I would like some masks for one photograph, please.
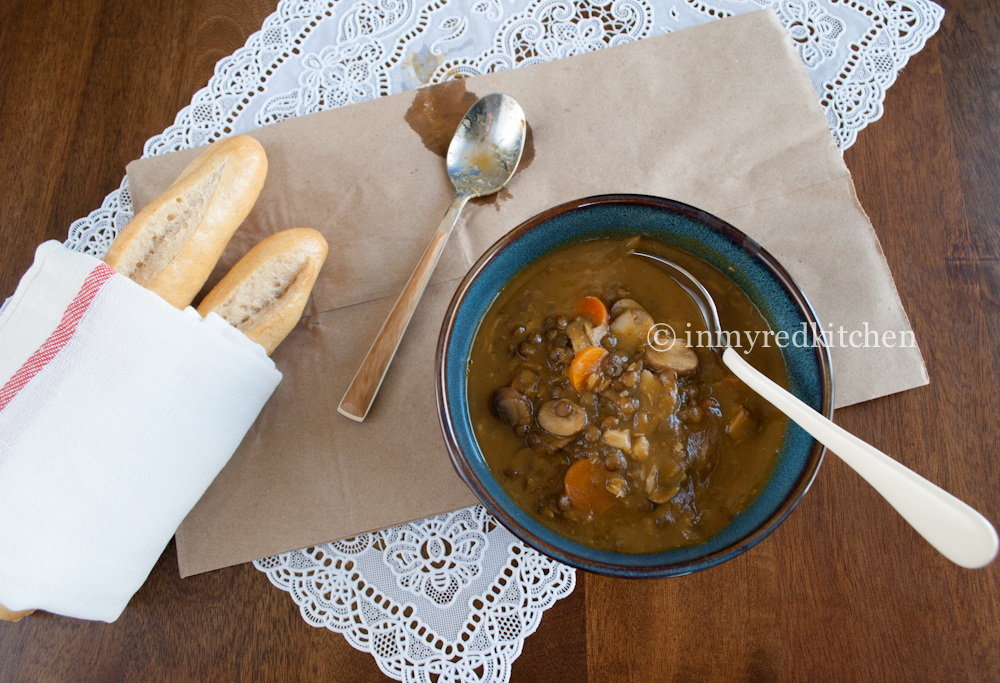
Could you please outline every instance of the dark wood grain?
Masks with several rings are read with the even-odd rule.
[[[767,544],[728,562],[699,573],[673,579],[627,581],[595,576],[587,576],[587,618],[589,672],[591,681],[666,681],[685,683],[692,681],[724,681],[736,683],[767,683],[783,680],[782,643],[778,626],[779,598],[774,544]]]
[[[849,429],[886,450],[909,467],[947,488],[995,520],[998,516],[997,471],[990,456],[998,428],[990,415],[999,399],[974,262],[969,261],[971,243],[942,68],[937,42],[932,41],[909,65],[886,99],[886,109],[895,112],[863,132],[864,139],[846,154],[862,200],[876,229],[922,348],[931,380],[931,385],[838,412],[838,420]],[[841,680],[919,681],[923,680],[989,680],[996,670],[997,631],[983,623],[997,620],[997,565],[975,572],[955,567],[939,556],[866,485],[840,462],[829,460],[804,509],[813,514],[811,543],[836,542],[837,552],[808,567],[799,562],[802,546],[792,547],[785,566],[789,590],[807,589],[826,616],[824,620],[787,622],[794,680],[820,677],[828,668],[809,655],[818,641],[848,664]],[[992,666],[982,638],[994,652]]]
[[[973,572],[955,567],[939,556],[848,468],[829,456],[807,497],[779,530],[744,556],[697,575],[662,581],[615,580],[578,573],[576,592],[548,611],[512,669],[512,681],[685,681],[1000,681],[1000,565]],[[886,95],[884,118],[864,130],[845,157],[875,228],[928,364],[930,386],[838,411],[837,421],[974,505],[994,521],[1000,520],[1000,468],[995,455],[1000,407],[1000,10],[995,2],[950,1],[941,31],[912,60]],[[41,240],[64,239],[70,222],[93,211],[118,186],[127,162],[141,155],[144,141],[163,130],[209,79],[217,61],[242,45],[274,8],[274,0],[156,0],[116,3],[99,0],[5,3],[0,24],[0,188],[0,298],[10,295]],[[337,633],[307,626],[292,601],[249,564],[180,580],[172,544],[119,621],[109,625],[40,614],[0,626],[0,681],[386,681],[370,656],[355,650]]]

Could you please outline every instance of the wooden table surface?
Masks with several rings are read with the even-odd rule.
[[[1000,562],[976,572],[955,567],[935,552],[855,474],[834,457],[828,457],[809,493],[788,520],[758,547],[726,564],[685,578],[633,582],[578,573],[576,591],[547,612],[513,667],[511,681],[838,681],[1000,681]],[[884,117],[865,129],[845,155],[860,197],[875,227],[926,359],[931,385],[837,411],[836,421],[979,509],[994,522],[1000,521],[1000,469],[997,465],[1000,361],[1000,12],[995,2],[949,1],[941,29],[910,62],[886,96]],[[41,240],[65,239],[70,222],[93,211],[119,183],[127,162],[141,155],[144,140],[162,131],[210,78],[216,62],[237,49],[274,9],[274,0],[151,0],[115,3],[98,0],[41,0],[4,4],[0,26],[0,189],[0,300],[11,294]],[[371,656],[355,650],[338,634],[306,625],[292,600],[249,564],[180,580],[172,543],[121,618],[110,626],[38,613],[17,623],[0,623],[0,681],[206,681],[386,681]]]

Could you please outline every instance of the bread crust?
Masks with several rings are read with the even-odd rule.
[[[249,338],[263,346],[269,355],[297,324],[328,252],[327,242],[318,231],[307,228],[293,228],[272,235],[253,247],[206,296],[197,309],[202,316],[215,311]]]
[[[35,610],[12,611],[5,607],[4,605],[0,604],[0,620],[5,621],[18,621],[34,612]]]
[[[263,186],[268,166],[265,152],[257,141],[247,135],[237,135],[211,144],[206,151],[189,164],[174,183],[133,218],[114,241],[105,258],[108,265],[159,295],[174,306],[182,309],[191,303],[210,275],[233,234],[250,212]]]

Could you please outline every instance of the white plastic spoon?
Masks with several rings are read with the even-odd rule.
[[[734,349],[727,347],[721,353],[723,361],[736,376],[845,462],[870,484],[934,547],[951,561],[963,567],[974,569],[987,565],[997,556],[1000,540],[994,527],[985,517],[965,503],[832,422],[755,369]],[[633,252],[637,256],[653,260],[665,268],[670,276],[691,296],[702,312],[713,344],[724,345],[724,335],[718,334],[722,328],[714,300],[697,278],[675,263],[659,256],[641,252]]]

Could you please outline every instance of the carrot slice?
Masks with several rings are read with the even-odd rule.
[[[585,296],[578,301],[575,306],[572,313],[574,317],[586,317],[596,327],[609,322],[610,318],[608,311],[604,304],[597,297],[591,296]]]
[[[582,459],[571,465],[564,476],[564,485],[565,493],[570,500],[573,508],[583,512],[592,511],[601,514],[611,508],[615,500],[614,495],[606,489],[609,472],[600,464],[593,463],[588,459]]]
[[[573,388],[577,391],[582,393],[586,388],[586,379],[591,372],[597,371],[602,361],[608,354],[607,350],[601,347],[592,346],[580,350],[574,357],[568,370],[568,377]]]

